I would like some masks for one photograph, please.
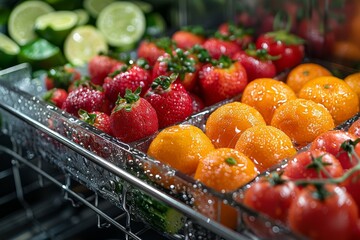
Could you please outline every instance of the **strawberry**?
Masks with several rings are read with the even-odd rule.
[[[113,110],[110,116],[110,125],[113,136],[126,143],[135,141],[149,136],[155,133],[158,129],[158,120],[157,115],[155,110],[148,101],[138,95],[141,93],[141,88],[139,88],[133,92],[127,88],[124,98],[119,97]]]
[[[154,39],[150,40],[150,39],[143,40],[139,45],[139,46],[137,50],[137,54],[138,58],[142,58],[148,61],[148,62],[150,66],[154,66],[158,58],[166,52],[170,52],[175,46],[174,42],[171,39],[167,37],[161,37],[163,38]]]
[[[102,85],[105,78],[109,74],[110,74],[112,69],[114,65],[118,63],[119,61],[109,56],[103,55],[96,55],[89,60],[88,66],[88,70],[91,80],[92,83],[98,85]]]
[[[78,114],[81,120],[91,125],[108,134],[111,135],[110,120],[110,116],[107,114],[103,112],[96,111],[90,112],[85,111],[87,110],[80,109],[78,112]]]
[[[177,74],[172,74],[170,77],[166,76],[160,76],[154,80],[144,97],[144,98],[148,100],[152,106],[153,106],[157,113],[159,121],[159,128],[163,128],[181,121],[185,119],[193,113],[193,109],[192,100],[190,96],[179,80],[175,80],[178,78]]]
[[[191,91],[197,85],[198,72],[200,68],[200,64],[197,60],[196,57],[189,52],[179,48],[176,48],[172,53],[166,53],[159,57],[153,68],[152,73],[152,80],[160,76],[169,76],[174,73],[178,74],[178,79],[184,86],[186,90]]]
[[[248,82],[245,68],[241,64],[240,62],[231,60],[229,57],[223,56],[217,61],[214,61],[203,66],[199,73],[199,82],[202,93],[206,105],[211,105],[218,102],[235,96],[243,91]]]
[[[60,66],[49,69],[46,74],[45,79],[45,83],[46,89],[50,90],[50,89],[54,88],[58,88],[67,89],[70,84],[75,81],[81,78],[81,75],[79,71],[72,67],[67,65],[63,65],[65,66]]]
[[[193,93],[189,92],[188,92],[192,100],[192,103],[193,113],[196,113],[202,110],[205,106],[205,105],[202,99],[197,95]]]
[[[100,90],[86,87],[80,87],[69,93],[69,94],[66,100],[62,105],[62,109],[71,114],[78,117],[78,110],[83,109],[88,112],[99,111],[107,113],[110,113],[111,109],[111,106],[104,93]]]
[[[49,90],[44,94],[43,99],[44,100],[60,108],[61,108],[66,99],[68,95],[67,91],[61,88],[51,88],[53,89]]]
[[[220,34],[216,34],[216,36],[211,37],[206,40],[203,44],[202,46],[208,51],[211,57],[215,59],[219,59],[222,55],[225,55],[231,58],[232,58],[234,54],[240,51],[241,51],[241,47],[235,42],[234,41],[230,41],[228,38],[224,37]]]
[[[244,28],[231,23],[224,23],[219,26],[217,35],[218,33],[221,39],[226,39],[235,43],[242,49],[247,47],[253,40],[252,33],[254,32],[250,29],[246,29]]]
[[[109,76],[105,78],[103,85],[104,92],[107,98],[114,104],[117,100],[120,93],[120,97],[124,97],[127,88],[131,90],[131,91],[135,91],[140,86],[142,90],[141,95],[142,96],[150,86],[151,82],[151,77],[149,69],[148,71],[149,66],[148,66],[146,61],[142,59],[138,59],[136,63],[127,66],[123,66],[121,70],[115,72]]]
[[[248,48],[244,51],[239,52],[235,54],[233,58],[241,63],[246,70],[249,82],[257,78],[271,78],[275,77],[276,73],[276,69],[275,65],[272,61],[278,59],[278,57],[269,55],[266,49],[256,49],[254,45],[250,44]]]
[[[186,50],[191,48],[196,45],[200,45],[204,43],[206,39],[205,36],[205,32],[203,28],[199,26],[195,26],[193,27],[185,27],[180,30],[176,31],[172,36],[172,40],[176,43],[177,47],[181,48]]]

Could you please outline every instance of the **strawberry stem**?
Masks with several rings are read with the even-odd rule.
[[[151,89],[156,90],[156,89],[164,91],[167,91],[170,87],[173,82],[178,78],[178,74],[177,74],[174,73],[169,76],[166,76],[162,75],[156,78],[151,85]]]
[[[130,89],[126,89],[125,94],[123,99],[119,94],[119,96],[116,102],[116,106],[113,111],[115,112],[125,109],[125,111],[131,111],[133,105],[140,99],[141,87],[138,87],[133,93]]]
[[[91,125],[93,125],[95,123],[96,117],[97,115],[93,113],[88,113],[86,110],[80,109],[78,112],[80,119]]]

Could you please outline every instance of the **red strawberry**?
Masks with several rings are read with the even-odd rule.
[[[197,83],[198,74],[201,64],[197,61],[196,57],[192,55],[189,51],[185,51],[179,48],[169,54],[170,53],[166,53],[158,58],[158,60],[155,64],[152,71],[152,80],[160,76],[169,76],[173,73],[178,74],[178,79],[184,86],[186,90],[191,91],[193,90]]]
[[[184,49],[189,49],[196,45],[202,45],[205,41],[206,40],[205,36],[205,32],[203,28],[198,26],[194,26],[196,27],[187,27],[177,31],[172,35],[172,40],[176,43],[177,47]]]
[[[249,45],[248,49],[244,51],[239,52],[233,56],[234,60],[238,60],[243,66],[246,70],[248,79],[249,82],[257,78],[271,78],[275,77],[276,73],[276,67],[272,60],[278,59],[278,57],[269,55],[266,49],[255,49],[255,45]]]
[[[111,71],[114,65],[118,63],[119,61],[115,59],[105,55],[97,55],[90,59],[90,60],[88,64],[88,70],[91,80],[91,82],[97,85],[102,85],[104,80]]]
[[[166,76],[160,76],[156,78],[149,89],[144,96],[150,103],[153,106],[157,113],[159,121],[159,128],[163,128],[181,121],[185,119],[193,113],[193,109],[192,100],[190,96],[181,83],[177,80],[177,74],[172,74],[170,77]]]
[[[85,87],[80,87],[69,93],[68,97],[62,106],[62,109],[71,114],[78,117],[78,111],[81,109],[88,111],[88,112],[99,111],[107,113],[110,113],[111,109],[109,102],[105,96],[105,94],[99,90]]]
[[[149,136],[155,133],[158,129],[158,120],[157,115],[155,110],[148,101],[140,97],[141,88],[138,88],[134,93],[127,89],[124,98],[119,97],[115,107],[112,112],[110,116],[110,123],[111,129],[113,136],[126,143],[135,141]]]
[[[70,84],[75,81],[81,78],[81,73],[72,67],[67,65],[63,65],[65,66],[60,66],[52,68],[47,71],[45,79],[45,83],[46,89],[50,90],[50,89],[54,88],[58,88],[67,89]]]
[[[199,96],[194,94],[195,93],[188,92],[192,100],[193,113],[196,113],[202,110],[205,106],[204,102],[203,101]]]
[[[143,40],[140,44],[137,50],[137,54],[138,58],[143,58],[148,61],[149,65],[152,66],[154,65],[158,58],[166,52],[170,52],[174,47],[174,42],[172,42],[170,38],[166,37],[162,37],[164,38],[160,38],[152,40]]]
[[[108,134],[111,135],[110,120],[110,116],[103,112],[96,111],[92,112],[87,112],[86,110],[80,109],[78,112],[80,119],[91,125]]]
[[[52,89],[46,92],[43,97],[44,100],[60,108],[61,108],[66,99],[67,99],[68,95],[67,91],[63,89],[59,88],[52,88]]]
[[[241,51],[241,47],[235,42],[229,40],[216,37],[210,37],[204,42],[202,46],[208,51],[211,57],[215,59],[219,59],[222,55],[225,55],[231,58],[233,57],[235,53]]]
[[[115,103],[119,96],[124,97],[127,88],[131,90],[131,91],[135,91],[140,86],[142,90],[141,97],[145,93],[150,86],[152,79],[147,65],[146,67],[146,62],[140,60],[143,59],[138,59],[137,63],[130,65],[126,67],[125,66],[119,71],[112,74],[113,76],[109,76],[105,78],[103,86],[104,92],[106,96],[111,102]]]
[[[224,23],[219,26],[218,31],[220,38],[226,39],[231,41],[237,44],[241,49],[247,47],[253,40],[253,36],[252,38],[253,31],[250,29],[246,29],[244,28],[231,23]]]
[[[210,105],[218,102],[235,96],[241,93],[244,89],[248,82],[245,68],[237,61],[233,61],[229,58],[223,55],[218,61],[214,61],[203,66],[199,73],[199,82],[200,86],[203,96],[206,105]]]

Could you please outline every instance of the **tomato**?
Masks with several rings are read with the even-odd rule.
[[[283,182],[278,183],[270,181],[264,177],[262,179],[252,184],[249,189],[246,190],[244,196],[244,204],[275,219],[279,220],[285,223],[287,218],[288,209],[293,200],[297,195],[299,190],[294,183],[295,182],[283,180]]]
[[[358,170],[350,176],[350,178],[346,180],[344,184],[343,184],[347,191],[353,198],[359,207],[360,205],[360,171]],[[360,213],[360,208],[359,210],[359,215]]]
[[[312,186],[308,186],[302,189],[290,207],[288,220],[290,228],[296,233],[302,234],[310,239],[317,240],[336,240],[340,239],[344,240],[351,239],[358,220],[358,212],[357,205],[349,194],[341,187],[334,185],[326,185],[321,189],[326,191],[327,195],[322,191],[317,190]]]
[[[233,59],[237,60],[243,65],[246,70],[249,82],[257,78],[271,78],[275,77],[276,73],[276,68],[272,60],[272,58],[265,49],[253,49],[249,48],[244,51],[240,51],[233,56]]]
[[[284,174],[282,174],[292,180],[303,179],[312,179],[321,177],[323,178],[327,178],[326,174],[320,171],[320,169],[316,167],[322,164],[323,166],[329,174],[331,176],[335,178],[343,175],[343,169],[339,161],[336,157],[329,153],[319,150],[308,150],[301,152],[297,153],[288,163],[284,170]]]
[[[333,130],[324,133],[318,136],[312,143],[310,149],[318,149],[330,153],[336,157],[340,162],[344,170],[348,169],[352,167],[356,161],[355,157],[350,158],[348,152],[344,150],[341,146],[345,141],[350,140],[356,140],[356,136],[350,133],[346,132],[342,130]],[[354,150],[360,154],[360,144],[357,144]]]
[[[270,32],[260,35],[256,41],[256,48],[260,49],[262,48],[267,50],[270,55],[275,56],[279,56],[280,58],[274,61],[278,74],[279,73],[286,69],[293,67],[301,63],[304,57],[304,40],[292,34],[288,33],[284,31],[276,31],[274,32]]]
[[[350,134],[354,134],[355,136],[359,138],[360,136],[360,118],[358,119],[350,125],[350,129],[349,127],[348,131]]]

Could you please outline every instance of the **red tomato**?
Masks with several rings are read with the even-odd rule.
[[[298,194],[299,190],[295,184],[291,181],[286,181],[278,183],[273,183],[264,177],[260,180],[252,184],[249,189],[245,191],[244,198],[244,204],[277,220],[279,220],[285,223],[288,215],[288,210],[293,200]]]
[[[329,193],[322,198],[321,192],[317,191],[313,186],[309,186],[302,189],[299,194],[290,207],[289,212],[289,227],[295,232],[314,240],[343,240],[352,239],[354,230],[358,219],[358,211],[357,206],[351,196],[341,187],[334,185],[328,185],[323,188]]]
[[[350,128],[348,130],[349,133],[353,134],[357,137],[359,138],[360,136],[360,118],[358,119],[350,125]]]
[[[344,170],[348,169],[352,167],[356,161],[355,157],[349,158],[349,154],[345,150],[340,147],[345,141],[350,140],[356,140],[356,136],[344,131],[340,130],[333,130],[324,133],[318,136],[312,143],[310,148],[311,150],[318,149],[329,153],[335,156],[340,162]],[[357,144],[354,150],[360,154],[360,144]]]
[[[302,39],[292,34],[290,34],[284,31],[279,31],[275,32],[269,32],[259,36],[256,42],[256,48],[260,49],[263,48],[267,50],[270,55],[275,56],[280,56],[280,58],[274,61],[276,68],[278,73],[284,70],[295,66],[301,63],[304,57],[304,45]]]
[[[338,159],[334,158],[336,157],[331,154],[320,150],[308,150],[301,152],[297,153],[288,163],[288,164],[285,168],[283,175],[293,180],[302,179],[312,179],[321,177],[323,178],[327,178],[326,174],[320,171],[316,171],[315,165],[321,162],[325,163],[324,168],[328,171],[329,175],[335,178],[343,175],[343,169]],[[313,165],[315,167],[309,167]]]
[[[360,205],[360,172],[359,170],[350,176],[350,178],[345,181],[344,186],[349,194],[353,197],[354,201],[356,202],[359,207]],[[359,215],[360,213],[360,207],[359,209]]]

